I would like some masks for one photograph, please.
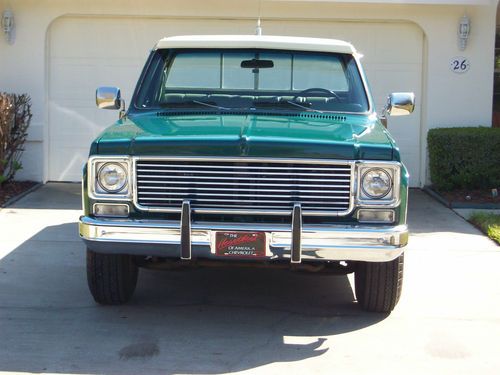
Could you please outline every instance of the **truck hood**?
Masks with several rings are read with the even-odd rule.
[[[198,156],[239,157],[309,158],[389,160],[399,159],[399,155],[394,148],[393,141],[375,116],[321,114],[312,112],[282,115],[234,114],[200,114],[162,115],[155,112],[130,116],[118,122],[103,132],[95,142],[92,149],[96,154],[107,155],[115,154],[128,155]]]

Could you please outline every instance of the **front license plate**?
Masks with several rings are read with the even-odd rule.
[[[215,252],[218,256],[246,258],[265,257],[267,244],[266,241],[266,234],[262,232],[216,232],[215,239]]]

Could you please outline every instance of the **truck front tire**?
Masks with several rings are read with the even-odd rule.
[[[404,253],[392,261],[386,262],[360,262],[355,272],[355,293],[359,304],[364,310],[372,312],[388,313],[392,311],[398,302],[401,294],[403,279]]]
[[[133,261],[133,257],[129,255],[101,254],[87,249],[87,277],[88,285],[92,295],[97,303],[105,305],[117,305],[125,303],[130,299],[134,292],[136,287],[138,275],[138,267]]]

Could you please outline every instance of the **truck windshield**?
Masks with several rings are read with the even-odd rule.
[[[201,107],[219,110],[248,110],[252,109],[313,111],[318,112],[346,112],[363,113],[369,110],[368,101],[358,68],[353,56],[348,54],[252,49],[234,50],[209,50],[205,49],[189,50],[159,50],[155,51],[143,75],[134,100],[134,106],[136,110],[146,109],[197,109]]]

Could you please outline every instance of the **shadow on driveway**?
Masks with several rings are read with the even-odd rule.
[[[25,242],[0,261],[0,371],[30,372],[135,374],[140,373],[188,373],[211,374],[245,370],[277,362],[292,362],[323,355],[332,346],[327,343],[330,336],[361,329],[383,320],[385,315],[367,314],[357,308],[347,276],[316,275],[261,269],[195,269],[179,271],[157,271],[141,270],[138,287],[132,301],[126,306],[106,307],[96,305],[87,289],[85,271],[85,251],[83,243],[77,238],[77,222],[46,228]]]

